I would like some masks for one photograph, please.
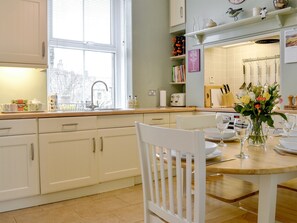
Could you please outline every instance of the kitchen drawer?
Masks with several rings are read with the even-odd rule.
[[[97,127],[101,129],[102,128],[110,128],[125,127],[129,127],[134,126],[135,121],[142,122],[143,122],[143,114],[135,114],[131,115],[118,115],[102,116],[98,116],[97,119]]]
[[[19,135],[28,134],[32,134],[37,133],[37,120],[35,119],[26,119],[22,120],[1,120],[0,123],[0,136]]]
[[[39,119],[39,133],[60,132],[74,131],[83,130],[87,130],[96,129],[96,116],[90,116],[86,117],[77,117],[57,118],[49,118]]]
[[[194,115],[195,112],[173,112],[175,113],[170,113],[169,115],[170,119],[170,123],[176,123],[176,116],[187,116]]]
[[[144,123],[152,125],[156,125],[169,124],[169,113],[154,113],[152,114],[144,114]]]

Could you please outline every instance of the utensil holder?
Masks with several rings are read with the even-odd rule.
[[[234,95],[230,92],[226,94],[223,94],[222,97],[222,106],[225,107],[234,107]]]

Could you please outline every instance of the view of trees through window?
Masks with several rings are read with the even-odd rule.
[[[101,108],[105,108],[115,106],[116,98],[115,92],[118,84],[116,76],[119,75],[120,69],[116,69],[118,63],[121,55],[121,43],[121,29],[115,29],[120,23],[120,16],[116,11],[117,4],[122,1],[116,0],[49,0],[49,57],[48,80],[48,95],[57,94],[60,109],[74,109],[81,108],[91,101],[91,87],[94,82],[98,80],[105,82],[109,88],[107,92],[104,84],[99,83],[94,86],[93,96],[94,104]]]

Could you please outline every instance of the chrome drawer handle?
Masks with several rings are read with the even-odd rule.
[[[163,118],[152,118],[153,121],[159,121],[163,120]]]
[[[6,127],[4,128],[0,128],[0,130],[9,130],[13,128],[10,127]]]
[[[96,141],[94,137],[93,139],[93,153],[97,152],[96,151]]]
[[[31,143],[31,160],[33,161],[35,157],[34,150],[34,145],[35,144]]]
[[[77,126],[79,124],[77,123],[69,123],[67,124],[62,124],[63,128],[65,126]]]
[[[100,151],[102,152],[103,150],[103,144],[104,146],[103,141],[103,137],[100,137],[101,147]]]

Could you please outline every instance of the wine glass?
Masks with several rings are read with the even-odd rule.
[[[285,136],[289,137],[290,136],[290,132],[293,128],[294,129],[295,124],[296,120],[296,116],[292,114],[286,114],[287,120],[283,119],[281,122],[281,123],[283,130]]]
[[[225,147],[226,145],[223,140],[223,136],[225,129],[227,129],[228,126],[230,121],[230,117],[228,115],[220,114],[222,113],[217,113],[216,116],[216,124],[218,131],[219,129],[220,135],[220,141],[218,145],[221,147]]]
[[[234,129],[238,138],[239,138],[240,142],[240,153],[237,155],[236,156],[237,158],[244,159],[248,158],[248,155],[243,152],[243,147],[246,140],[251,132],[252,128],[252,124],[250,120],[247,118],[243,116],[238,117],[240,118],[235,118],[234,123]]]

